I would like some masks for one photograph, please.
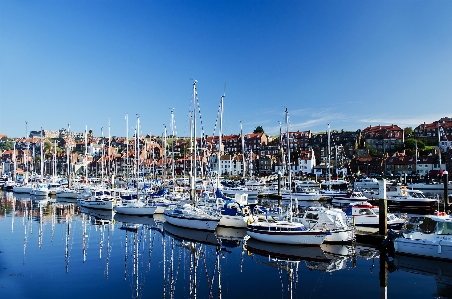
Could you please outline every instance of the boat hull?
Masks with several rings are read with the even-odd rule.
[[[189,228],[199,230],[214,231],[218,225],[220,219],[205,217],[196,217],[189,215],[175,215],[170,212],[165,212],[164,215],[167,222],[172,225],[185,228]]]
[[[118,213],[128,215],[154,215],[154,214],[156,210],[157,206],[145,206],[141,207],[125,206],[116,205],[115,207],[114,205],[114,210]]]
[[[303,231],[293,231],[281,232],[268,230],[264,230],[260,229],[258,230],[248,227],[248,234],[250,237],[260,241],[273,243],[295,245],[316,245],[318,246],[323,243],[327,235],[327,234],[321,232]]]
[[[411,255],[442,259],[452,260],[452,240],[444,241],[445,240],[438,241],[422,240],[399,238],[394,241],[394,248],[396,252]]]
[[[106,201],[98,200],[100,201],[86,200],[80,200],[79,203],[80,206],[93,209],[97,209],[112,210],[115,204],[113,201]]]
[[[32,187],[20,187],[16,186],[11,190],[15,193],[17,193],[30,194],[32,190]]]
[[[353,230],[349,229],[344,229],[346,230],[336,230],[330,231],[332,235],[327,235],[324,241],[324,243],[348,243],[353,241]]]
[[[222,215],[218,224],[218,226],[227,227],[242,228],[246,228],[247,226],[247,221],[250,216],[244,216],[246,217],[240,216],[236,216]]]

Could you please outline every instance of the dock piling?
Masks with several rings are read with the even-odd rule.
[[[384,236],[388,235],[387,234],[387,207],[386,190],[386,186],[385,179],[383,179],[379,181],[379,235]]]
[[[449,199],[448,192],[449,194],[448,187],[448,172],[446,171],[443,172],[444,191],[444,199],[447,210],[448,209],[450,204]]]

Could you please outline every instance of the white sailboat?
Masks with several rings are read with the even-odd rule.
[[[176,226],[195,229],[212,231],[216,229],[221,217],[216,215],[214,211],[210,211],[188,204],[184,204],[171,209],[166,209],[164,212],[164,216],[167,222]],[[193,99],[194,115],[193,119],[194,143],[194,157],[192,165],[191,192],[191,198],[194,205],[198,202],[196,197],[194,183],[196,180],[197,167],[196,124],[196,117],[197,97],[196,86],[197,80],[195,80],[193,84]]]
[[[248,224],[248,235],[252,238],[261,241],[273,243],[296,245],[318,245],[322,244],[327,236],[332,234],[326,229],[310,229],[301,223],[282,220],[276,220],[271,217],[265,217],[265,219],[260,218],[259,221],[255,221]],[[286,125],[287,147],[289,150],[288,117],[288,111],[286,108]],[[292,220],[292,198],[290,198],[290,204],[289,208],[290,220]],[[291,166],[288,170],[289,186],[291,185]],[[290,151],[288,151],[288,165],[290,166]]]

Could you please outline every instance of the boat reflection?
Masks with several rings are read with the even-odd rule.
[[[114,214],[115,214],[113,210],[107,210],[95,209],[83,207],[79,207],[80,212],[89,216],[89,220],[90,219],[92,224],[96,225],[100,225],[113,224],[114,220]]]
[[[432,297],[443,298],[451,298],[452,290],[452,261],[436,260],[423,258],[397,254],[394,258],[394,263],[397,269],[405,271],[410,273],[414,273],[433,277],[436,283],[437,290],[437,294],[432,294]]]
[[[247,234],[247,229],[243,228],[235,228],[221,227],[217,227],[215,231],[215,233],[222,247],[229,248],[234,248],[239,247]]]
[[[131,224],[148,225],[155,226],[156,222],[153,217],[145,216],[139,216],[120,214],[118,213],[114,215],[114,220],[118,221],[119,222]]]
[[[214,232],[210,231],[193,230],[172,225],[166,221],[163,226],[165,232],[169,234],[175,238],[181,241],[188,241],[211,245],[219,245],[219,242]]]
[[[293,245],[277,244],[259,241],[252,238],[250,238],[246,241],[245,246],[249,253],[257,254],[263,256],[279,259],[295,261],[313,261],[324,262],[330,260],[319,246],[301,246]]]

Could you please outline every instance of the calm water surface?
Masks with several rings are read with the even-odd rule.
[[[452,298],[452,263],[399,256],[389,259],[387,275],[388,286],[386,290],[381,288],[380,264],[384,265],[377,250],[367,246],[332,246],[312,247],[277,246],[252,240],[244,241],[245,230],[217,229],[216,233],[198,232],[175,227],[163,222],[163,216],[153,218],[125,216],[108,211],[80,210],[76,203],[51,200],[37,200],[0,191],[0,298],[195,298],[383,298]]]

